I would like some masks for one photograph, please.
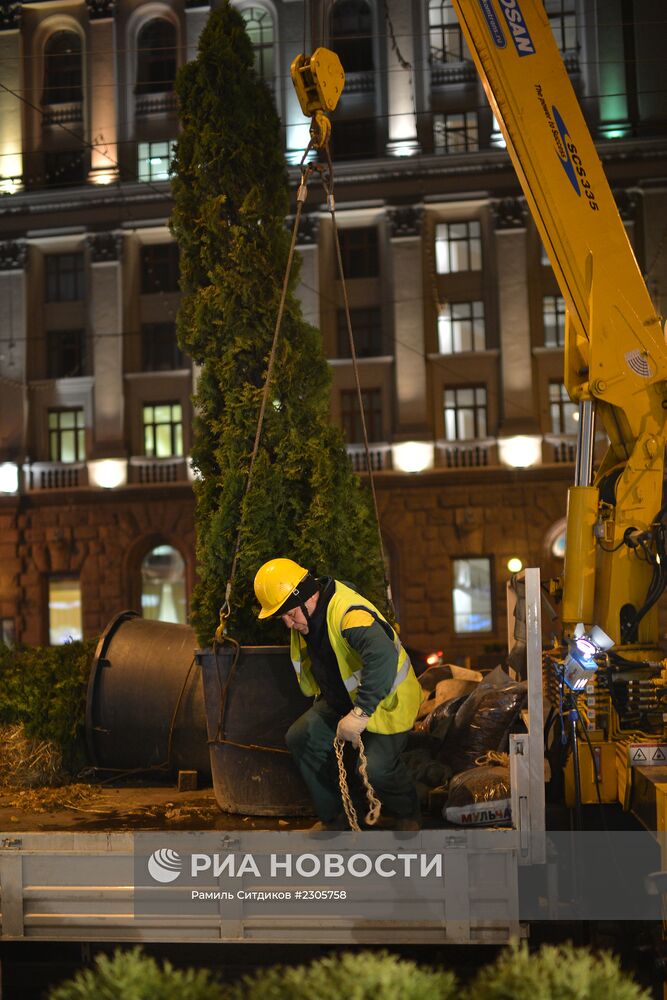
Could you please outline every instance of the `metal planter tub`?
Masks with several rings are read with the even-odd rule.
[[[261,816],[296,816],[312,814],[312,807],[306,787],[286,747],[284,736],[288,728],[312,703],[301,692],[295,678],[287,646],[241,646],[237,652],[231,645],[217,650],[197,651],[196,658],[201,669],[213,782],[217,802],[224,812]]]

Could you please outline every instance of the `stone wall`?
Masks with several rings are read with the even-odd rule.
[[[401,623],[401,633],[409,643],[423,650],[443,649],[447,659],[457,660],[488,651],[488,647],[507,643],[505,583],[509,576],[506,566],[509,557],[518,556],[525,566],[540,566],[544,577],[559,574],[563,564],[549,555],[546,542],[550,529],[565,516],[569,469],[522,472],[486,469],[427,474],[407,481],[394,476],[378,477],[378,496],[384,533],[390,558],[395,599]],[[452,560],[457,557],[487,556],[492,559],[494,581],[494,633],[456,636],[453,630],[452,586]]]
[[[26,495],[15,501],[3,500],[0,509],[0,523],[3,527],[2,560],[0,567],[0,614],[16,617],[17,637],[24,642],[37,645],[48,641],[48,577],[55,575],[79,575],[81,582],[83,625],[85,636],[98,635],[115,614],[126,609],[140,610],[141,583],[140,570],[142,558],[155,546],[162,543],[171,545],[181,553],[187,565],[188,591],[192,588],[194,569],[193,499],[190,488],[185,483],[182,487],[116,491],[109,493],[83,491]]]
[[[526,567],[539,566],[544,580],[562,573],[562,562],[549,553],[550,536],[565,516],[572,468],[552,466],[528,470],[501,469],[439,470],[412,477],[391,473],[378,473],[375,482],[383,534],[390,563],[393,592],[404,642],[424,651],[442,649],[447,660],[462,662],[489,656],[507,644],[505,585],[509,575],[506,565],[510,556],[518,556]],[[85,636],[98,635],[116,613],[125,609],[141,610],[141,559],[159,543],[173,545],[186,561],[188,594],[195,579],[194,504],[190,486],[184,483],[100,492],[91,490],[55,491],[0,498],[0,617],[14,618],[18,640],[31,644],[48,642],[48,579],[49,575],[80,575]],[[453,632],[452,559],[476,556],[491,557],[494,584],[492,632],[458,636]],[[662,613],[660,635],[667,633],[667,621]],[[544,617],[545,639],[549,639],[549,621]]]

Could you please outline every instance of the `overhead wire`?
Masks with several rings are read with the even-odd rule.
[[[627,96],[627,89],[599,92],[588,91],[581,96],[583,101],[602,100],[610,100]],[[3,84],[3,89],[18,99],[23,101],[43,116],[48,114],[51,105],[40,106],[5,84]],[[491,112],[491,108],[487,100],[475,103],[466,101],[464,110],[476,112]],[[377,112],[373,111],[373,117],[381,121],[404,117],[405,112]],[[106,127],[115,129],[132,125],[136,120],[136,115],[127,119],[116,119]],[[661,97],[667,94],[667,88],[655,88],[648,90],[642,90],[641,95],[649,97],[657,96]],[[280,122],[280,128],[284,130],[308,123],[301,119]],[[429,117],[438,112],[436,108],[425,108],[414,112],[419,117]],[[94,90],[99,87],[110,88],[116,91],[122,88],[114,84],[104,85],[89,84],[85,90]],[[114,140],[114,145],[136,143],[137,139]],[[405,73],[405,69],[400,67],[396,69],[386,69],[382,73]],[[618,142],[623,136],[607,140],[601,138],[597,142]],[[642,136],[647,139],[664,137],[664,132],[657,132],[655,136]],[[153,96],[157,98],[173,92],[166,90]],[[356,120],[346,117],[339,120],[344,122]],[[50,127],[62,126],[60,122],[53,122]],[[73,137],[81,139],[79,134],[72,130]],[[96,125],[97,129],[103,131],[105,126]],[[1,153],[0,156],[14,155],[10,153]],[[71,103],[84,104],[85,100]],[[367,93],[376,93],[374,88]]]

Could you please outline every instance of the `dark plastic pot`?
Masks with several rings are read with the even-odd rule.
[[[287,647],[261,646],[241,646],[237,664],[232,675],[233,647],[223,646],[217,654],[210,650],[198,651],[196,658],[201,667],[213,782],[217,802],[224,812],[262,816],[296,816],[312,814],[312,805],[305,785],[286,747],[284,738],[288,727],[310,706],[311,701],[303,696],[298,686]]]
[[[194,631],[188,626],[144,619],[134,611],[120,612],[109,624],[100,639],[93,663],[87,692],[86,737],[90,759],[97,767],[121,770],[149,769],[168,764],[164,771],[196,770],[202,780],[210,781],[210,766],[200,672],[194,663],[196,640]]]

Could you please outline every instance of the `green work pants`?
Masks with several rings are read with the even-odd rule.
[[[318,817],[325,823],[333,822],[344,812],[339,786],[338,770],[333,746],[339,715],[321,698],[291,726],[286,735],[286,742],[308,787]],[[367,771],[370,782],[382,804],[382,813],[399,818],[418,818],[420,813],[418,797],[414,784],[400,755],[407,743],[407,733],[385,735],[366,731],[362,735],[368,763]],[[358,754],[346,743],[346,750],[351,750],[358,762]]]

